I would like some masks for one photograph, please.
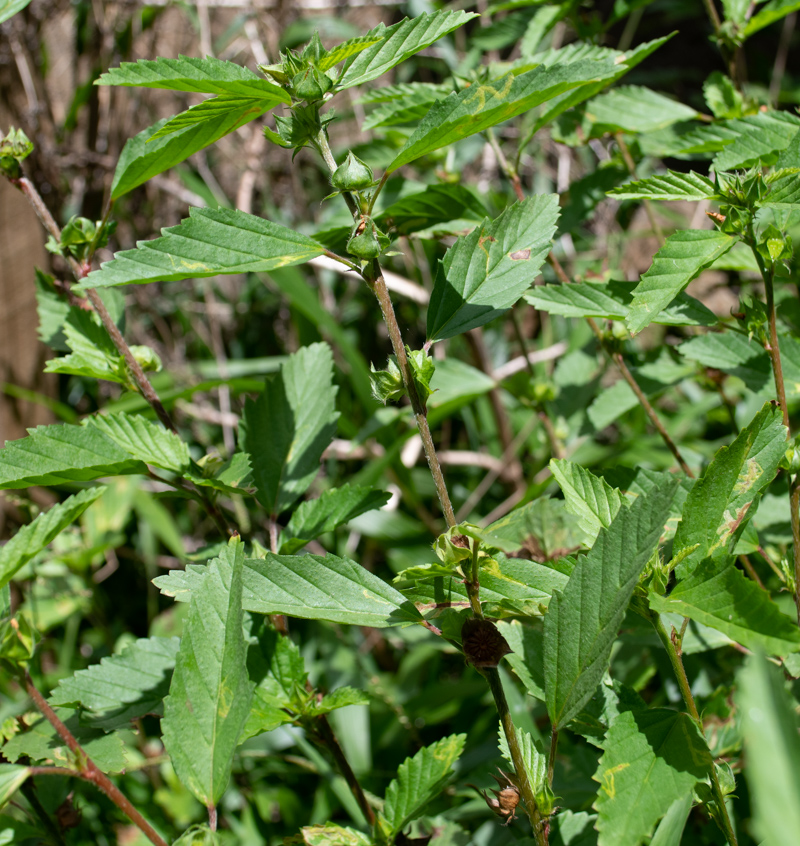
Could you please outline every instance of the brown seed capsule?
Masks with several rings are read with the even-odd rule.
[[[502,657],[512,651],[504,637],[500,633],[494,623],[484,619],[474,618],[468,618],[461,629],[463,651],[467,661],[475,667],[486,668],[497,667]]]
[[[513,776],[499,769],[501,776],[491,775],[498,782],[499,790],[490,790],[494,797],[488,797],[487,792],[471,784],[469,785],[478,791],[495,814],[506,819],[504,825],[509,825],[516,817],[516,810],[521,798]]]

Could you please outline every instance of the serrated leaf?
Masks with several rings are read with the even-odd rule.
[[[180,55],[177,59],[161,58],[154,60],[140,60],[134,63],[122,63],[120,67],[110,69],[96,81],[95,85],[107,85],[164,89],[194,93],[237,95],[241,97],[261,97],[290,105],[291,99],[284,89],[260,77],[241,65],[209,56],[205,59]]]
[[[378,628],[421,621],[421,615],[402,594],[355,562],[332,555],[322,556],[310,555],[292,556],[267,554],[266,559],[245,559],[243,580],[243,605],[246,611],[263,614],[277,613],[308,619],[318,619],[354,625],[372,626]],[[176,571],[153,580],[162,593],[187,602],[205,577],[206,566],[189,565],[185,571]]]
[[[703,94],[709,108],[715,117],[721,119],[741,117],[744,106],[744,99],[742,95],[736,88],[731,79],[718,71],[713,71],[703,84]]]
[[[544,677],[543,636],[541,621],[536,621],[535,626],[528,621],[524,624],[517,619],[510,622],[500,621],[497,625],[499,630],[513,651],[504,657],[525,688],[527,694],[543,702],[546,698]]]
[[[138,242],[137,249],[117,253],[114,259],[88,275],[80,285],[86,288],[210,277],[217,275],[267,271],[305,262],[325,252],[324,248],[315,241],[290,229],[238,210],[191,208],[190,217],[177,226],[162,230],[162,237],[149,241]]]
[[[106,488],[101,485],[81,491],[77,494],[41,513],[30,523],[19,529],[14,536],[0,548],[0,587],[6,585],[23,565],[49,544],[62,531],[76,519],[97,499],[105,492]]]
[[[54,765],[76,770],[78,769],[74,753],[69,749],[50,723],[45,719],[41,719],[26,731],[15,735],[2,748],[3,755],[12,763],[22,756],[27,756],[35,761],[52,761]],[[66,709],[57,709],[56,714],[73,734],[87,754],[101,770],[107,773],[120,773],[124,771],[127,763],[124,744],[119,734],[115,733],[108,734],[82,725],[77,712]]]
[[[742,34],[744,38],[748,38],[755,33],[775,22],[800,9],[800,2],[797,0],[773,0],[763,5],[757,13],[753,14],[747,23]]]
[[[337,85],[339,90],[356,86],[380,77],[389,70],[461,26],[477,15],[471,12],[442,10],[429,14],[425,13],[411,19],[405,19],[399,23],[387,28],[382,26],[368,33],[364,37],[372,37],[378,33],[382,40],[356,55],[352,62],[348,62],[345,72]]]
[[[191,461],[187,444],[175,433],[138,415],[119,413],[112,413],[93,416],[86,421],[87,427],[96,429],[102,432],[133,457],[148,464],[180,474],[189,469]]]
[[[331,693],[324,695],[321,700],[306,708],[304,714],[311,717],[329,713],[340,708],[352,705],[366,705],[371,702],[371,698],[366,692],[349,687],[339,687]]]
[[[372,846],[373,841],[363,833],[353,829],[330,822],[323,824],[302,827],[299,835],[284,842],[294,844],[306,844],[306,846]]]
[[[618,69],[612,58],[581,60],[549,67],[541,65],[516,77],[510,74],[501,79],[469,87],[435,103],[403,148],[386,169],[390,173],[424,155],[519,115],[570,89],[611,78]]]
[[[537,560],[542,561],[563,557],[568,551],[574,551],[582,543],[583,535],[578,526],[578,519],[566,509],[564,501],[542,497],[513,510],[503,517],[486,527],[485,532],[492,537],[501,537],[504,542],[503,549],[512,552],[523,549]]]
[[[655,824],[670,808],[674,802],[690,794],[696,783],[707,776],[713,764],[707,745],[688,715],[661,708],[622,712],[613,723],[604,744],[605,750],[594,778],[601,786],[594,806],[598,813],[597,827],[599,831],[598,846],[638,846],[652,831]]]
[[[535,796],[539,794],[547,784],[548,757],[529,733],[523,729],[514,726],[514,729],[525,769]],[[498,735],[498,740],[500,751],[504,759],[513,767],[514,763],[509,749],[508,742],[501,724]]]
[[[0,4],[0,24],[1,24],[28,6],[31,0],[4,0]]]
[[[35,283],[36,289],[37,311],[39,322],[38,331],[39,339],[53,350],[64,351],[68,350],[62,330],[62,326],[70,313],[70,307],[67,301],[57,293],[54,287],[54,278],[35,267]]]
[[[703,175],[691,171],[687,173],[681,173],[668,170],[666,174],[661,174],[637,181],[630,182],[607,191],[608,195],[621,199],[681,200],[722,199],[712,181]]]
[[[513,305],[530,285],[550,249],[550,240],[555,232],[558,215],[558,195],[535,195],[506,209],[495,221],[485,220],[468,235],[458,239],[445,255],[435,282],[427,316],[427,339],[431,342],[447,339],[473,328],[483,325]]]
[[[137,461],[107,436],[95,428],[67,425],[49,425],[31,429],[28,437],[13,441],[8,441],[0,452],[0,489],[17,489],[37,485],[57,485],[69,481],[89,481],[106,476],[148,472],[146,466],[142,461]]]
[[[363,130],[373,129],[379,127],[389,127],[415,123],[422,120],[433,104],[447,94],[437,87],[422,83],[409,85],[410,90],[399,97],[386,101],[369,113],[362,125]]]
[[[604,127],[608,127],[608,131],[621,131],[637,133],[652,132],[680,121],[691,120],[697,116],[697,112],[693,109],[643,86],[620,86],[596,98],[587,104],[585,114],[589,120]]]
[[[647,326],[662,309],[666,306],[704,269],[733,246],[737,239],[716,230],[681,230],[668,237],[665,244],[655,254],[651,268],[643,275],[633,293],[633,298],[626,324],[634,335]]]
[[[612,280],[606,283],[592,282],[540,285],[533,288],[524,295],[525,300],[536,308],[550,313],[573,317],[597,317],[621,321],[628,317],[633,299],[633,291],[637,283]],[[698,300],[683,292],[655,316],[652,322],[662,325],[691,325],[714,326],[718,321],[718,317]]]
[[[591,697],[608,667],[611,650],[639,577],[656,546],[664,528],[677,485],[676,481],[661,486],[648,494],[637,497],[628,508],[621,508],[609,527],[602,529],[588,555],[580,556],[563,593],[554,593],[544,621],[545,688],[548,713],[555,728],[560,728],[576,716]]]
[[[386,30],[384,28],[380,33],[368,34],[352,38],[331,48],[317,63],[319,70],[323,72],[328,71],[344,60],[352,58],[372,46],[382,41]]]
[[[319,498],[301,503],[294,511],[285,531],[291,536],[282,546],[281,553],[290,554],[324,533],[331,531],[359,515],[382,507],[389,500],[389,494],[363,487],[343,484],[322,494]]]
[[[679,614],[718,630],[736,642],[750,649],[761,649],[777,655],[800,651],[800,634],[795,621],[783,614],[771,600],[769,594],[737,569],[731,558],[716,558],[703,560],[689,575],[682,578],[668,596],[649,595],[652,610]]]
[[[789,209],[800,205],[800,174],[794,169],[789,168],[790,172],[782,174],[770,182],[770,188],[769,192],[763,201],[759,203],[760,207],[783,209]]]
[[[564,495],[567,509],[579,518],[581,528],[585,531],[590,541],[596,538],[601,529],[609,527],[619,512],[624,498],[620,491],[610,486],[604,479],[597,477],[580,465],[563,459],[551,459],[549,466]]]
[[[766,165],[774,163],[778,153],[787,148],[800,129],[800,118],[788,112],[767,111],[726,122],[725,129],[733,135],[733,139],[721,149],[712,162],[714,170],[718,172],[747,167],[759,163]]]
[[[256,497],[271,515],[277,516],[303,494],[318,473],[321,456],[335,433],[338,414],[335,410],[336,388],[333,383],[333,359],[330,347],[323,342],[299,349],[283,364],[278,375],[266,383],[264,390],[257,400],[248,400],[245,406],[239,440],[250,457],[253,480],[257,488]]]
[[[85,709],[83,716],[92,726],[106,730],[124,727],[131,720],[152,712],[160,712],[161,702],[167,694],[179,646],[179,638],[152,637],[139,639],[125,647],[119,654],[104,658],[101,662],[60,681],[48,700],[52,706],[80,707]]]
[[[67,318],[62,329],[66,346],[71,350],[71,354],[48,361],[44,372],[76,374],[111,381],[121,384],[126,384],[119,366],[121,357],[106,329],[88,312],[73,307],[69,309]]]
[[[771,366],[769,355],[758,341],[740,333],[727,331],[723,333],[710,333],[689,339],[680,344],[678,348],[679,354],[704,366],[715,368],[742,379],[750,390],[758,392],[768,386],[773,387]]]
[[[411,758],[407,758],[399,767],[397,776],[387,788],[381,822],[388,827],[390,839],[402,830],[407,823],[419,816],[426,805],[439,791],[451,774],[453,766],[461,754],[467,736],[463,734],[449,736],[421,750]]]
[[[16,791],[20,788],[27,778],[29,774],[29,767],[4,763],[0,765],[0,808],[4,807]]]
[[[168,697],[164,700],[163,740],[176,772],[184,785],[207,807],[217,804],[228,783],[235,751],[250,710],[254,686],[247,674],[247,648],[242,627],[242,580],[244,561],[244,544],[234,539],[219,558],[209,564],[204,578],[193,593],[188,618],[185,624]]]
[[[686,501],[682,520],[677,530],[672,551],[675,555],[687,552],[690,547],[698,547],[680,562],[676,570],[678,577],[687,576],[704,558],[731,555],[737,536],[750,518],[749,511],[759,495],[773,480],[786,448],[786,433],[780,409],[767,403],[747,427],[743,429],[731,445],[720,449],[700,479],[696,481]]]
[[[752,823],[757,838],[770,846],[794,842],[800,829],[800,744],[794,703],[787,694],[783,675],[760,655],[752,655],[738,675],[738,691],[736,700],[741,719],[747,765],[745,775],[747,779],[753,816]]]

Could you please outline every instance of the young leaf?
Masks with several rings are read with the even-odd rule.
[[[773,480],[786,448],[786,434],[780,410],[768,402],[730,446],[719,450],[701,478],[694,485],[686,501],[683,518],[678,527],[674,542],[674,554],[679,554],[699,544],[697,548],[681,561],[675,571],[680,576],[688,575],[704,558],[720,556],[725,557],[732,553],[732,546],[750,516],[748,512],[761,491]]]
[[[90,313],[73,307],[69,309],[66,320],[61,327],[66,345],[71,351],[70,355],[53,359],[47,362],[45,372],[76,374],[125,384],[125,378],[120,367],[121,357],[107,331]]]
[[[452,767],[461,754],[467,735],[459,734],[446,737],[428,747],[423,748],[414,756],[405,760],[399,767],[397,777],[392,781],[387,789],[385,803],[381,817],[381,825],[388,830],[387,835],[390,840],[403,829],[406,824],[420,815],[425,806],[440,790],[451,774]]]
[[[651,268],[642,276],[638,285],[633,292],[633,298],[626,324],[632,333],[637,333],[647,326],[662,309],[666,306],[702,271],[733,246],[737,239],[716,230],[680,230],[667,238],[666,243],[655,254]]]
[[[416,123],[423,118],[434,103],[449,92],[444,92],[437,86],[421,83],[411,84],[407,91],[400,96],[386,101],[370,112],[362,125],[363,130],[373,129],[377,127],[390,127]]]
[[[545,682],[548,712],[555,728],[561,728],[578,714],[591,697],[608,666],[612,646],[641,572],[654,550],[663,531],[677,485],[677,481],[657,488],[647,495],[641,495],[627,508],[621,508],[609,527],[602,529],[588,555],[580,557],[563,592],[553,594],[544,622]]]
[[[382,507],[389,500],[389,494],[381,491],[374,491],[369,488],[345,484],[325,492],[319,498],[301,503],[294,511],[286,529],[291,538],[284,543],[280,551],[285,554],[291,554],[321,534],[331,531],[359,515]]]
[[[367,33],[365,37],[372,38],[380,34],[380,41],[361,52],[345,65],[346,70],[337,85],[338,90],[357,86],[381,76],[389,70],[461,26],[477,15],[471,12],[441,10],[430,14],[424,13],[412,19],[406,19],[395,25],[387,28],[381,26]]]
[[[639,181],[634,181],[612,189],[606,193],[619,199],[688,200],[715,199],[722,200],[713,182],[706,177],[692,171],[685,173],[681,173],[668,170],[666,174],[653,176]]]
[[[622,506],[624,498],[618,490],[610,486],[604,479],[597,477],[580,465],[566,460],[551,459],[549,466],[564,495],[567,509],[579,518],[581,527],[592,541],[596,538],[601,529],[609,527]]]
[[[30,523],[19,529],[13,537],[0,548],[0,587],[6,585],[23,565],[43,549],[62,531],[76,519],[99,497],[105,492],[106,488],[101,485],[81,491],[77,494],[41,513]]]
[[[318,343],[300,349],[284,363],[279,374],[266,384],[264,390],[257,400],[248,400],[245,406],[240,437],[244,450],[250,455],[253,479],[257,489],[256,497],[271,515],[277,516],[303,494],[318,472],[322,453],[335,433],[338,414],[335,410],[336,388],[333,384],[333,358],[329,345]]]
[[[280,101],[226,94],[208,99],[171,118],[149,137],[147,144],[151,145],[156,141],[191,127],[198,128],[204,126],[208,132],[219,138],[239,128],[254,119],[264,114],[276,105]]]
[[[235,750],[249,713],[254,687],[247,675],[247,648],[242,627],[242,578],[244,562],[244,544],[238,540],[232,540],[219,559],[209,565],[206,575],[192,596],[188,619],[185,624],[169,694],[164,702],[163,739],[175,770],[184,785],[207,807],[216,805],[228,783]]]
[[[524,294],[524,299],[536,308],[555,314],[573,317],[597,317],[615,320],[624,320],[628,317],[633,299],[632,292],[637,283],[612,280],[606,283],[590,282],[567,284],[552,284],[536,286]],[[652,322],[662,325],[687,325],[714,326],[718,321],[718,317],[698,300],[682,292],[665,308],[654,317]]]
[[[676,613],[716,629],[749,649],[760,649],[772,654],[783,655],[800,650],[800,631],[794,621],[780,611],[766,591],[744,575],[728,557],[703,560],[689,575],[682,578],[668,596],[649,595],[650,607],[659,612]]]
[[[457,93],[453,93],[434,105],[387,169],[390,173],[424,155],[519,115],[570,89],[611,78],[618,69],[611,57],[598,60],[580,60],[551,67],[541,65],[516,77],[510,74],[498,80],[469,87]]]
[[[194,93],[237,95],[241,97],[260,97],[290,105],[291,99],[285,90],[264,79],[241,65],[209,56],[204,59],[180,55],[177,59],[161,58],[154,60],[140,60],[135,63],[122,63],[121,67],[109,69],[94,83],[98,85],[157,88]]]
[[[743,38],[748,38],[756,32],[771,24],[800,9],[800,2],[797,0],[772,0],[763,5],[757,13],[753,14],[747,23],[742,34]]]
[[[772,846],[794,842],[800,829],[800,747],[794,701],[787,695],[783,675],[760,655],[752,655],[739,674],[739,690],[736,699],[741,719],[747,765],[745,770],[753,813],[754,835]]]
[[[0,454],[0,489],[17,489],[37,485],[57,485],[69,481],[90,481],[104,476],[143,473],[148,472],[145,463],[134,459],[106,435],[94,427],[65,425],[49,425],[31,429],[28,437],[6,443]]]
[[[693,798],[691,794],[686,794],[683,798],[675,800],[657,827],[649,846],[681,846],[683,834],[693,803]]]
[[[447,339],[488,322],[513,305],[531,284],[550,248],[550,240],[555,232],[558,209],[558,195],[535,195],[506,209],[495,221],[486,220],[468,235],[458,239],[445,255],[435,282],[427,316],[427,338],[431,342]]]
[[[679,121],[691,120],[697,116],[697,111],[663,95],[642,86],[619,86],[587,103],[585,114],[592,123],[598,124],[612,132],[619,131],[638,133],[650,132],[663,128]]]
[[[133,457],[148,464],[178,473],[188,470],[191,459],[189,455],[189,448],[180,437],[157,423],[152,423],[137,414],[99,414],[88,419],[86,425],[91,428],[98,429]]]
[[[86,288],[210,277],[218,275],[268,271],[277,268],[305,262],[325,251],[317,242],[292,230],[238,210],[191,208],[190,217],[177,226],[164,229],[162,237],[149,241],[138,242],[137,249],[120,252],[83,280],[81,287]]]
[[[85,709],[82,716],[91,726],[107,730],[125,727],[130,721],[146,714],[160,711],[162,701],[168,692],[179,646],[179,638],[152,637],[139,639],[131,643],[118,654],[104,658],[100,662],[61,681],[48,699],[52,706],[80,707]]]
[[[355,562],[332,555],[322,556],[310,555],[290,556],[267,554],[266,559],[247,559],[244,566],[243,606],[245,610],[262,614],[282,613],[291,616],[379,628],[421,621],[422,617],[416,609],[402,594]],[[207,567],[191,565],[184,571],[176,571],[153,580],[162,592],[180,601],[189,601],[193,592],[204,582]],[[218,565],[223,572],[227,566],[223,560]]]
[[[669,810],[673,803],[690,794],[696,783],[707,776],[713,764],[706,742],[687,714],[661,708],[622,712],[614,721],[603,745],[605,750],[594,778],[601,786],[594,806],[598,813],[597,827],[599,831],[598,846],[638,846],[651,833],[656,822]]]

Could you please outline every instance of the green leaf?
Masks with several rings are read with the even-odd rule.
[[[304,710],[304,715],[311,717],[329,713],[340,708],[352,705],[366,705],[370,703],[371,699],[369,695],[363,691],[348,687],[339,687],[331,693],[324,695],[320,701],[312,704]]]
[[[713,169],[718,172],[747,167],[760,163],[766,165],[773,164],[779,152],[787,148],[800,128],[800,118],[788,112],[769,111],[729,121],[725,125],[725,129],[734,135],[732,141],[724,146],[713,160]]]
[[[606,93],[588,103],[585,112],[587,118],[611,132],[620,131],[639,133],[652,132],[680,121],[691,120],[697,116],[697,112],[693,109],[643,86],[621,86]]]
[[[322,494],[319,498],[301,503],[294,511],[286,529],[291,538],[284,543],[280,551],[285,554],[291,554],[308,542],[362,514],[382,507],[389,499],[389,494],[363,487],[344,484]]]
[[[633,298],[626,324],[634,335],[647,326],[662,309],[666,306],[702,271],[733,246],[737,239],[716,230],[680,230],[667,238],[666,243],[655,254],[651,268],[643,275],[633,293]]]
[[[731,445],[720,449],[699,480],[694,485],[684,506],[683,517],[675,536],[673,551],[675,555],[687,552],[690,547],[698,546],[678,566],[676,572],[678,576],[688,575],[705,558],[718,556],[727,557],[732,551],[739,534],[750,518],[749,511],[758,496],[774,478],[786,449],[786,433],[780,409],[768,403],[740,433]]]
[[[435,282],[427,316],[427,335],[429,342],[443,340],[485,324],[513,305],[530,285],[550,249],[550,240],[555,232],[558,213],[558,195],[535,195],[509,207],[494,221],[486,219],[468,235],[458,239],[445,255]]]
[[[284,89],[260,77],[241,65],[211,57],[195,58],[181,55],[177,59],[161,58],[154,60],[140,60],[135,63],[123,63],[120,67],[110,69],[96,80],[95,85],[107,85],[164,89],[194,93],[214,94],[267,99],[290,105],[292,100]]]
[[[769,355],[758,341],[740,333],[727,331],[722,333],[710,333],[688,339],[679,345],[678,352],[687,358],[707,367],[715,368],[742,379],[750,390],[758,392],[767,387],[772,390],[774,386]],[[787,386],[791,390],[791,380]]]
[[[526,730],[513,726],[522,758],[534,795],[539,795],[547,785],[548,758],[541,747]],[[501,723],[498,735],[499,739],[499,748],[504,759],[514,767],[506,736]]]
[[[171,118],[149,137],[146,143],[151,146],[155,141],[191,127],[198,129],[204,126],[218,138],[231,132],[267,112],[281,101],[226,94],[208,99]]]
[[[604,744],[605,750],[594,778],[601,786],[594,806],[598,813],[597,827],[600,833],[597,846],[638,846],[652,831],[658,819],[668,812],[673,803],[691,794],[696,783],[707,776],[713,764],[706,742],[688,715],[661,708],[622,712],[612,724]]]
[[[307,844],[305,846],[372,846],[373,840],[362,833],[356,830],[333,823],[327,821],[324,825],[320,824],[309,826],[304,826],[300,831],[298,838],[292,838],[291,843]]]
[[[677,481],[640,496],[627,508],[621,509],[608,528],[602,529],[588,555],[580,557],[563,592],[553,594],[544,622],[545,685],[547,709],[554,727],[559,729],[576,716],[590,699],[608,666],[611,650],[639,577],[656,546],[664,528],[677,485]]]
[[[121,384],[127,383],[121,366],[122,358],[114,345],[108,332],[90,313],[73,307],[69,309],[67,317],[62,327],[64,339],[67,347],[72,351],[70,355],[52,359],[46,363],[45,372],[76,374],[111,381]]]
[[[192,596],[188,619],[185,624],[168,697],[164,700],[163,740],[177,774],[185,786],[207,807],[216,805],[228,784],[235,751],[249,713],[254,687],[247,675],[247,648],[242,627],[242,579],[244,563],[244,544],[233,539],[222,555],[208,566],[205,577]]]
[[[540,310],[571,317],[597,317],[621,321],[628,317],[633,299],[633,291],[637,283],[612,280],[608,282],[588,282],[567,284],[553,284],[536,286],[523,296],[526,301]],[[665,308],[658,313],[652,322],[662,325],[714,326],[718,321],[718,317],[698,300],[682,292]]]
[[[25,781],[29,774],[29,767],[5,763],[0,765],[0,808],[4,807],[13,795]]]
[[[52,706],[82,707],[86,711],[81,715],[91,726],[107,730],[125,727],[131,720],[150,713],[160,713],[162,701],[168,692],[179,646],[179,638],[152,637],[139,639],[129,644],[118,654],[104,658],[100,662],[61,681],[48,699]]]
[[[523,685],[528,694],[542,702],[546,701],[543,658],[543,636],[541,624],[535,626],[521,623],[519,619],[509,622],[501,620],[498,624],[498,629],[513,650],[505,658]]]
[[[513,510],[503,517],[486,527],[485,532],[489,536],[502,538],[504,544],[502,548],[507,552],[523,549],[527,552],[537,552],[536,556],[540,561],[563,557],[565,550],[573,550],[581,545],[583,534],[578,527],[578,519],[567,511],[564,501],[545,497],[541,497]]]
[[[748,38],[756,32],[771,24],[800,9],[800,2],[797,0],[773,0],[762,6],[760,10],[751,17],[744,28],[743,37]]]
[[[397,776],[388,786],[380,824],[387,829],[390,840],[404,828],[406,824],[420,815],[424,808],[439,792],[450,776],[454,764],[461,754],[467,736],[463,734],[449,736],[421,750],[411,758],[407,758],[399,767]]]
[[[28,6],[31,0],[4,0],[0,5],[0,24],[1,24]]]
[[[800,204],[800,176],[795,168],[790,168],[788,172],[782,174],[770,181],[770,190],[764,200],[759,203],[760,207],[783,209],[797,208]]]
[[[386,28],[382,25],[366,34],[369,39],[379,34],[382,40],[361,52],[345,65],[346,70],[337,85],[338,90],[354,87],[379,77],[394,67],[477,16],[475,13],[459,11],[439,11],[430,14],[424,13],[412,19],[405,19],[396,25]]]
[[[105,492],[106,488],[101,485],[81,491],[77,494],[41,513],[30,523],[19,529],[14,536],[0,548],[0,587],[6,585],[23,565],[49,544],[62,531],[76,519],[97,499]]]
[[[728,119],[740,117],[744,108],[744,99],[742,95],[736,88],[731,79],[718,71],[713,71],[702,86],[705,100],[715,117],[721,119]]]
[[[385,29],[381,29],[381,34],[369,34],[352,38],[330,49],[316,64],[319,70],[324,72],[329,70],[339,63],[345,60],[357,55],[366,49],[383,40],[382,33],[385,33]]]
[[[599,60],[590,59],[555,65],[552,69],[544,64],[516,77],[510,74],[501,79],[469,87],[457,93],[453,93],[434,105],[387,169],[390,173],[424,155],[519,115],[566,91],[612,77],[618,69],[610,57]]]
[[[332,555],[322,556],[310,555],[292,556],[267,554],[266,559],[247,559],[244,566],[243,585],[243,605],[246,611],[263,614],[278,613],[296,617],[380,628],[422,620],[421,615],[402,594],[355,562]],[[207,567],[189,565],[185,571],[174,571],[168,575],[154,579],[154,583],[164,594],[175,597],[179,601],[188,601],[205,577]]]
[[[101,431],[130,454],[134,458],[153,466],[179,473],[186,471],[190,465],[190,457],[188,447],[178,434],[169,430],[138,415],[119,413],[97,415],[88,419],[85,425]]]
[[[256,497],[271,515],[277,516],[303,494],[318,473],[321,456],[335,433],[338,414],[335,410],[336,388],[333,384],[333,356],[328,344],[318,343],[299,349],[282,365],[280,373],[269,382],[257,400],[248,400],[245,406],[240,437],[244,449],[250,456],[253,478],[257,488]]]
[[[601,530],[609,527],[622,507],[624,498],[618,490],[610,486],[605,480],[594,475],[579,464],[561,459],[551,459],[549,466],[564,495],[567,509],[579,518],[580,525],[592,542]]]
[[[795,621],[782,613],[771,599],[768,593],[738,570],[731,559],[717,558],[704,560],[687,576],[681,579],[668,596],[649,595],[650,607],[659,612],[676,613],[718,630],[734,641],[750,649],[759,649],[778,655],[800,651],[800,634]]]
[[[693,803],[693,798],[691,794],[686,794],[683,798],[675,800],[659,824],[650,842],[650,846],[681,846],[683,834]]]
[[[424,83],[412,83],[404,87],[408,89],[400,96],[387,100],[369,113],[362,125],[363,130],[373,129],[379,127],[390,127],[416,123],[423,118],[433,104],[447,94],[440,87]]]
[[[127,474],[146,473],[148,467],[141,461],[135,460],[112,440],[93,426],[51,425],[31,429],[28,437],[6,443],[0,454],[0,489],[17,489],[37,485],[58,485],[68,481],[89,481],[106,476]]]
[[[783,675],[759,654],[748,657],[745,667],[738,674],[738,693],[736,699],[741,720],[747,764],[745,771],[749,789],[753,817],[752,822],[755,836],[769,846],[777,846],[794,842],[800,829],[800,745],[794,701],[787,695]]]
[[[612,189],[606,193],[619,199],[687,200],[713,199],[718,200],[723,199],[710,179],[695,172],[681,173],[668,170],[666,174],[657,175],[638,181],[634,181]]]
[[[290,229],[238,210],[191,208],[190,217],[177,226],[164,229],[162,237],[149,241],[139,242],[137,249],[117,253],[114,259],[88,275],[80,285],[86,288],[210,277],[217,275],[267,271],[305,262],[323,253],[325,249],[315,241]]]

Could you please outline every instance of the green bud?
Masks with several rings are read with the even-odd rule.
[[[558,393],[556,386],[551,382],[535,381],[531,380],[528,386],[528,393],[531,400],[537,404],[553,401],[556,397]]]
[[[347,244],[346,250],[349,254],[365,260],[370,260],[379,257],[383,250],[389,246],[390,240],[384,233],[379,230],[371,218],[362,215],[361,221],[355,227]]]
[[[20,162],[32,152],[34,146],[22,130],[12,127],[5,136],[0,136],[0,172],[9,178],[19,178],[22,174]]]
[[[472,558],[472,548],[475,541],[465,534],[465,529],[470,530],[478,528],[468,523],[462,523],[449,529],[438,537],[434,543],[433,548],[438,558],[445,564],[449,566],[454,566],[460,562]]]
[[[371,365],[370,381],[372,394],[377,400],[385,405],[387,401],[400,399],[405,393],[402,377],[394,355],[388,359],[387,370],[377,370]]]
[[[348,152],[346,159],[335,171],[331,180],[333,186],[341,191],[359,191],[370,187],[375,180],[371,168],[355,156],[352,152]]]
[[[0,625],[0,663],[5,669],[13,672],[13,668],[27,665],[34,656],[39,637],[26,616],[21,614],[6,620]]]
[[[258,65],[259,69],[268,77],[273,81],[281,85],[289,84],[290,80],[290,76],[287,73],[283,62],[270,65]]]
[[[144,371],[149,372],[159,372],[162,368],[162,363],[159,356],[151,347],[144,345],[133,345],[130,348],[134,358]]]
[[[308,67],[303,70],[294,76],[292,80],[292,88],[296,97],[310,102],[320,100],[333,87],[333,81],[324,73],[313,67]]]

